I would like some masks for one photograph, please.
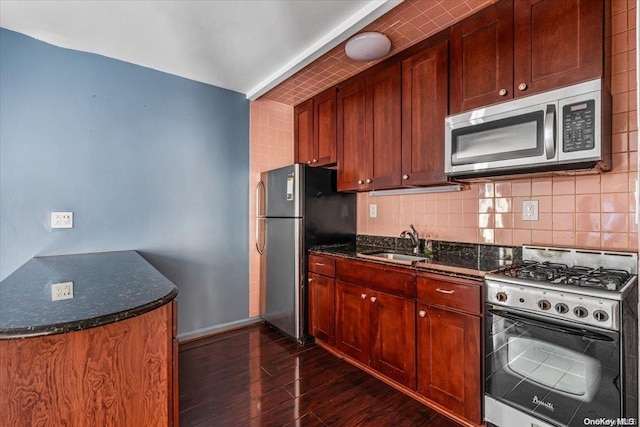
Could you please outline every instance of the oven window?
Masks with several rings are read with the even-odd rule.
[[[615,332],[586,330],[580,331],[578,325],[570,325],[566,322],[556,323],[548,319],[528,317],[512,311],[487,310],[485,368],[485,389],[487,394],[504,403],[550,422],[570,426],[584,426],[584,418],[617,418],[622,416],[620,382],[619,334]]]
[[[453,146],[452,151],[452,165],[459,165],[511,159],[522,157],[530,157],[542,155],[544,150],[544,114],[541,110],[535,112],[479,124],[453,130],[452,135]]]

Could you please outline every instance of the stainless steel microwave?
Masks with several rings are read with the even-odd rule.
[[[610,95],[602,87],[602,81],[598,79],[563,88],[447,117],[445,121],[445,173],[458,179],[501,176],[528,173],[560,171],[602,172],[611,169],[611,118]]]

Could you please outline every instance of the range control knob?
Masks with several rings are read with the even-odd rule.
[[[596,310],[593,314],[593,316],[597,321],[604,322],[608,320],[609,316],[605,311],[600,310]]]
[[[547,300],[539,300],[537,304],[540,309],[545,311],[550,309],[551,307],[551,303]]]
[[[507,295],[505,292],[499,291],[501,292],[497,292],[496,296],[496,300],[499,302],[505,302],[507,299]]]
[[[555,309],[558,313],[563,314],[567,313],[569,311],[569,307],[565,304],[563,303],[559,303],[555,305]]]
[[[588,310],[585,308],[581,306],[578,306],[574,308],[573,312],[575,316],[579,318],[583,318],[588,316]]]

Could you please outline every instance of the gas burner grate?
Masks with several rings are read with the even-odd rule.
[[[624,270],[620,270],[599,268],[593,268],[582,266],[574,266],[570,267],[565,264],[546,262],[528,261],[524,261],[521,265],[514,266],[508,270],[503,272],[504,275],[540,282],[548,282],[556,284],[564,284],[582,287],[598,288],[615,291],[620,290],[630,279],[632,275]]]

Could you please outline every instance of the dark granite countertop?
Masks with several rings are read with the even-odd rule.
[[[388,251],[409,255],[414,255],[412,251],[399,247],[393,248],[357,243],[359,244],[329,245],[312,247],[309,252],[338,256],[356,260],[372,262],[398,267],[411,269],[415,271],[432,273],[475,280],[481,282],[486,273],[504,267],[500,262],[499,257],[493,257],[496,262],[488,262],[480,257],[469,256],[465,251],[467,245],[463,248],[451,244],[439,245],[435,256],[425,262],[401,263],[387,260],[383,258],[377,258],[361,255],[373,252]],[[495,249],[492,247],[484,250],[489,252]]]
[[[111,252],[37,257],[30,260],[0,283],[0,340],[62,333],[94,327],[122,320],[145,313],[163,305],[175,298],[177,291],[176,286],[152,266],[136,251]],[[73,299],[52,301],[51,284],[73,281]]]

